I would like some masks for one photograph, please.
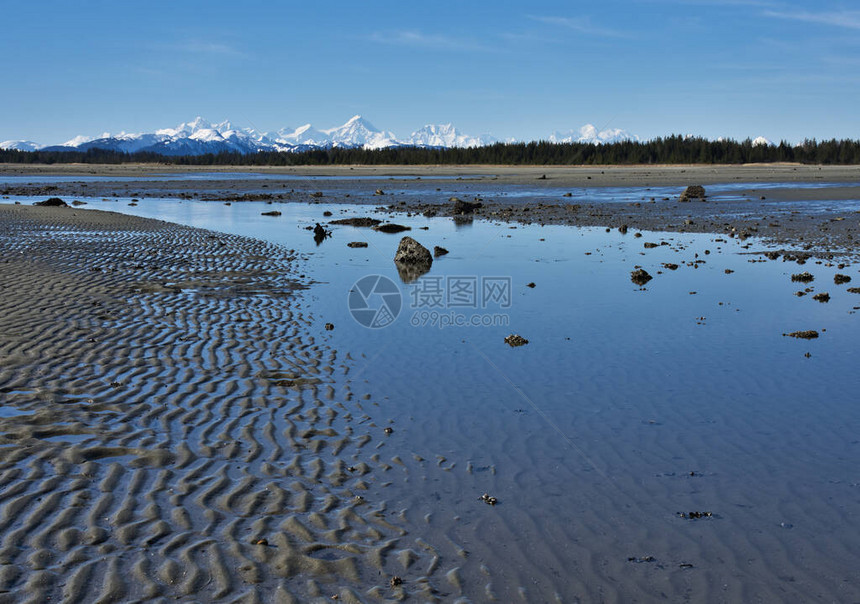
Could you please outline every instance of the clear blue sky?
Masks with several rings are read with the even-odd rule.
[[[588,122],[602,127],[619,127],[646,138],[673,133],[797,140],[807,137],[860,138],[860,12],[857,1],[681,0],[606,0],[599,2],[471,2],[439,0],[424,3],[396,1],[303,2],[133,1],[42,2],[3,2],[0,139],[27,139],[46,144],[105,131],[152,131],[201,116],[269,130],[311,122],[318,128],[335,127],[356,113],[403,138],[425,123],[451,122],[469,134],[491,133],[500,138],[546,138],[553,130],[576,128]]]

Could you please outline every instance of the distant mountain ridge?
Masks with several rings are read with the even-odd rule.
[[[293,152],[340,147],[351,148],[378,149],[407,146],[437,148],[465,148],[486,146],[500,141],[489,135],[474,136],[463,133],[451,124],[428,124],[413,132],[408,138],[400,139],[392,132],[378,129],[363,117],[356,115],[341,126],[320,130],[308,124],[295,128],[282,128],[274,132],[261,132],[253,128],[237,128],[228,120],[212,123],[200,117],[172,128],[159,129],[150,133],[104,133],[96,137],[77,136],[59,145],[41,145],[32,141],[12,140],[0,143],[0,149],[15,149],[25,151],[86,151],[90,149],[104,149],[128,153],[151,152],[167,156],[196,155],[225,152],[254,153],[261,151],[282,151]],[[552,133],[547,140],[551,142],[581,142],[601,144],[627,140],[639,141],[638,137],[619,129],[599,130],[588,123],[579,129]]]

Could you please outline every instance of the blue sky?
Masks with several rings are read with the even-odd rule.
[[[0,138],[56,143],[78,134],[149,131],[191,120],[195,116],[268,130],[310,122],[320,129],[339,125],[356,113],[402,137],[426,123],[450,122],[468,134],[490,133],[500,138],[537,139],[591,122],[600,128],[622,128],[644,138],[676,133],[797,141],[807,137],[860,138],[860,11],[857,2],[752,0],[605,0],[601,2],[464,2],[460,1],[242,2],[34,2],[4,2],[0,50],[5,57],[0,98]]]

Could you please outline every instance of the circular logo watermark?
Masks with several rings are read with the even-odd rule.
[[[399,288],[390,278],[380,275],[368,275],[358,280],[351,288],[348,299],[348,306],[351,314],[358,323],[368,328],[376,329],[386,327],[395,321],[402,309],[402,296]]]

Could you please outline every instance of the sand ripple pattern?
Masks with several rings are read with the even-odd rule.
[[[108,602],[154,600],[269,602],[402,599],[411,594],[429,600],[438,598],[436,576],[452,596],[456,591],[456,568],[440,560],[439,550],[404,530],[401,513],[387,510],[376,478],[387,466],[378,453],[386,436],[337,377],[345,375],[349,362],[310,334],[324,333],[304,307],[296,274],[301,261],[289,251],[263,242],[108,213],[63,209],[2,206],[0,218],[0,601]],[[401,586],[388,585],[392,575],[410,576]]]

